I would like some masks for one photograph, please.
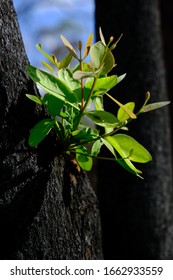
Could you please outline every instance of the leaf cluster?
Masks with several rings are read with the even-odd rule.
[[[94,35],[90,34],[83,50],[83,46],[80,40],[76,51],[70,42],[61,34],[61,39],[65,47],[68,51],[68,55],[59,62],[55,54],[49,55],[43,50],[41,44],[36,45],[37,49],[45,56],[48,62],[43,61],[42,63],[49,72],[42,70],[30,65],[27,68],[27,72],[31,79],[41,88],[45,90],[45,94],[39,97],[28,94],[26,95],[29,99],[38,104],[47,108],[49,113],[49,117],[42,120],[35,125],[31,131],[29,138],[29,145],[33,147],[39,144],[48,134],[51,130],[55,131],[59,141],[63,147],[63,152],[75,155],[77,161],[81,168],[87,171],[91,170],[93,162],[93,158],[97,158],[115,161],[131,173],[141,177],[141,171],[135,167],[133,162],[142,163],[146,163],[152,159],[150,153],[140,144],[134,139],[122,131],[127,131],[127,125],[139,115],[161,107],[166,105],[170,102],[159,102],[151,104],[147,104],[150,98],[150,93],[146,94],[145,100],[143,105],[139,111],[135,113],[135,102],[129,102],[123,105],[108,92],[125,78],[125,74],[120,76],[114,75],[109,75],[110,71],[115,67],[115,59],[112,51],[116,46],[119,40],[115,42],[112,36],[107,45],[100,28],[100,42],[92,43]],[[114,114],[104,110],[104,106],[103,102],[105,97],[110,99],[119,106],[118,111]],[[99,156],[102,146],[104,146],[110,151],[110,158],[105,158]],[[94,123],[96,128],[94,129],[85,123],[84,119],[88,119],[89,123]],[[69,66],[73,57],[76,61],[75,67]],[[90,61],[85,61],[89,55]]]

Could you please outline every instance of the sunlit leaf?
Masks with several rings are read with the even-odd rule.
[[[99,32],[100,38],[102,43],[106,46],[106,41],[105,43],[104,35],[103,35],[101,27],[99,27]]]
[[[86,171],[90,171],[92,167],[93,163],[93,162],[92,158],[88,156],[88,150],[84,147],[80,146],[82,147],[77,148],[76,151],[76,159],[81,168]]]
[[[136,174],[138,173],[142,173],[141,171],[134,166],[129,158],[129,155],[131,151],[131,149],[130,149],[126,148],[126,144],[124,150],[124,146],[120,145],[119,140],[118,142],[116,138],[115,140],[115,135],[113,136],[108,136],[105,138],[115,149],[120,155],[128,167],[129,168]],[[122,164],[121,159],[118,161],[120,163],[121,162]],[[127,153],[127,149],[129,150],[128,151]],[[127,145],[129,144],[127,143],[126,143]]]
[[[123,158],[127,158],[127,157],[132,161],[141,163],[145,163],[152,160],[152,158],[149,152],[140,144],[133,138],[128,135],[124,134],[116,134],[113,136],[109,136],[109,138],[107,139],[110,143],[110,138],[112,142],[114,147]]]
[[[43,52],[42,45],[41,44],[37,44],[36,47],[49,61],[54,64],[55,64],[53,59],[52,56],[51,56],[44,51]]]
[[[117,84],[121,82],[126,76],[126,73],[117,77]]]
[[[101,96],[96,96],[93,101],[94,101],[94,103],[96,110],[104,110],[103,105],[103,97]]]
[[[137,117],[135,114],[124,105],[122,104],[117,100],[107,93],[105,94],[110,98],[124,110],[132,119],[136,119]]]
[[[70,91],[73,91],[79,88],[80,88],[81,91],[80,85],[81,87],[81,85],[79,80],[74,79],[73,75],[69,69],[65,69],[63,68],[59,70],[58,73],[58,78],[64,83],[72,90]]]
[[[93,34],[91,32],[88,38],[87,42],[85,46],[84,53],[84,58],[86,58],[89,52],[92,42],[93,38]]]
[[[145,113],[150,111],[155,110],[159,108],[163,107],[171,103],[169,102],[171,101],[161,101],[163,102],[158,102],[149,104],[145,106],[144,106],[142,110],[140,110],[141,113]]]
[[[117,125],[115,124],[118,123],[117,118],[112,114],[106,111],[100,110],[93,110],[86,112],[86,115],[96,124],[100,126],[104,126],[103,127],[110,125],[111,126]]]
[[[100,152],[101,147],[103,144],[103,142],[99,139],[95,141],[92,146],[91,153],[93,156],[97,156]]]
[[[111,51],[100,41],[91,46],[90,53],[90,57],[91,65],[93,69],[99,69],[102,67],[101,73],[103,74],[107,74],[113,68],[115,64],[115,60],[113,55]]]
[[[49,93],[53,95],[57,98],[61,100],[65,100],[67,103],[76,108],[75,102],[76,104],[76,98],[74,94],[65,83],[64,83],[59,79],[52,75],[46,72],[34,67],[30,65],[27,67],[27,71],[31,79],[39,86],[45,90]]]
[[[116,154],[114,148],[113,147],[106,139],[102,138],[101,139],[103,143],[107,148],[114,156],[116,159]]]
[[[42,105],[42,100],[41,96],[40,98],[34,95],[26,94],[26,97],[33,101],[34,102],[39,104]]]
[[[103,94],[108,91],[112,88],[117,84],[117,77],[116,75],[112,75],[112,76],[105,77],[97,79],[94,87],[93,96],[94,94],[96,95]],[[91,88],[93,83],[92,79],[91,81],[90,79],[87,83],[86,81],[85,88]]]
[[[89,72],[78,70],[74,72],[73,77],[75,79],[81,79],[90,77],[94,77],[95,76],[95,72]]]
[[[71,53],[69,54],[65,57],[63,58],[61,62],[59,62],[58,67],[60,69],[68,67],[68,66],[70,63],[72,59],[72,54]]]
[[[126,161],[121,158],[122,159],[117,159],[117,162],[125,169],[129,172],[133,174],[134,175],[135,175],[140,178],[142,179],[144,178],[140,175],[138,175],[142,173],[140,170],[136,169],[136,167],[129,161],[127,165]]]
[[[42,61],[42,64],[50,71],[54,73],[54,69],[46,62]]]
[[[35,146],[39,144],[46,136],[50,131],[54,125],[54,121],[51,119],[43,119],[35,125],[31,131],[28,142],[30,146]]]
[[[117,117],[120,122],[122,122],[128,119],[129,119],[130,115],[129,117],[129,113],[128,115],[125,110],[120,107],[117,114]],[[133,112],[135,107],[135,103],[133,102],[128,102],[130,103],[126,103],[124,106],[130,110],[132,112]]]
[[[78,59],[78,57],[75,50],[69,41],[62,35],[60,36],[62,41],[66,47],[72,55],[74,57]]]

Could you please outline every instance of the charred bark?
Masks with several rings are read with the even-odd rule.
[[[28,62],[22,41],[16,16],[11,0],[1,0],[0,5],[0,228],[0,259],[102,259],[100,226],[98,204],[96,196],[85,173],[76,173],[69,163],[61,156],[58,155],[58,146],[56,143],[54,134],[50,136],[37,148],[30,148],[27,143],[29,132],[31,128],[45,113],[38,108],[25,97],[26,92],[32,94],[37,93],[35,88],[26,75],[25,69]]]
[[[103,245],[105,258],[112,259],[169,259],[173,258],[173,202],[171,132],[169,106],[165,108],[143,115],[129,126],[129,134],[146,147],[151,153],[153,157],[153,161],[144,166],[140,166],[143,170],[144,180],[141,180],[123,170],[116,165],[100,163],[99,169],[98,184],[99,197],[100,201],[103,230]],[[116,61],[118,65],[114,71],[119,75],[127,72],[126,80],[119,84],[113,93],[121,102],[125,103],[131,101],[135,101],[137,109],[144,101],[144,96],[147,91],[151,92],[151,102],[165,100],[169,100],[165,83],[165,70],[162,49],[162,42],[160,32],[160,18],[158,1],[126,0],[110,0],[105,7],[105,1],[96,1],[96,29],[101,26],[107,40],[113,34],[117,39],[122,32],[124,34],[115,51]],[[106,106],[114,112],[116,108],[107,102]]]

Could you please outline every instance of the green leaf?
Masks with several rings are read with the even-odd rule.
[[[49,112],[53,117],[58,116],[60,116],[60,113],[62,108],[65,103],[63,100],[58,99],[54,96],[50,94],[46,94],[48,95],[46,99],[47,101],[47,107]]]
[[[93,69],[99,69],[102,67],[101,73],[104,74],[106,74],[111,71],[115,64],[115,60],[113,55],[111,51],[100,41],[98,41],[98,42],[91,46],[90,53],[90,57],[91,65]]]
[[[91,77],[94,77],[95,76],[95,72],[91,71],[93,72],[85,71],[78,70],[74,72],[73,77],[73,78],[77,80],[80,79]]]
[[[103,44],[104,45],[106,46],[104,35],[103,35],[101,27],[99,27],[99,33],[101,41]]]
[[[123,134],[117,134],[113,136],[108,136],[105,138],[115,149],[120,155],[122,157],[123,161],[120,159],[116,161],[128,170],[129,169],[134,173],[137,175],[139,173],[143,173],[133,165],[131,161],[132,160],[136,162],[139,162],[144,163],[150,161],[152,158],[148,151],[141,145],[135,140],[131,137]]]
[[[113,147],[106,139],[102,138],[101,139],[103,143],[112,154],[113,154],[115,158],[117,158],[116,155],[115,151]]]
[[[44,66],[50,71],[54,73],[54,69],[46,62],[42,61],[43,66]]]
[[[76,130],[72,132],[72,136],[73,135],[75,139],[83,141],[86,140],[88,143],[88,141],[92,141],[97,138],[99,134],[97,130],[94,130],[89,127],[86,127],[80,130]]]
[[[97,81],[96,81],[93,93],[94,95],[98,95],[103,94],[108,91],[112,88],[117,84],[117,77],[116,75],[112,75],[112,76],[105,77],[97,79]],[[91,81],[90,79],[87,83],[86,81],[85,88],[91,88],[93,83],[92,79]]]
[[[70,90],[68,86],[59,79],[48,73],[32,66],[30,64],[27,68],[27,71],[31,79],[39,86],[57,98],[61,100],[64,100],[69,104],[74,107],[78,109],[76,105],[75,106],[76,100],[76,98],[72,91]]]
[[[122,74],[122,75],[117,77],[117,85],[119,83],[125,78],[126,74]]]
[[[129,114],[126,113],[122,107],[120,107],[117,114],[117,117],[120,122],[122,122],[130,118]],[[133,102],[129,102],[128,104],[127,102],[124,106],[130,110],[132,112],[133,112],[135,107],[135,103]]]
[[[86,171],[90,171],[92,167],[93,162],[91,157],[88,156],[88,151],[85,147],[81,146],[80,147],[76,149],[76,159],[81,168]]]
[[[26,94],[26,97],[33,101],[34,102],[39,104],[42,105],[42,100],[41,96],[40,98],[34,95]]]
[[[88,38],[87,42],[85,46],[84,53],[84,57],[85,59],[88,55],[92,42],[93,38],[93,34],[91,32]]]
[[[124,110],[132,119],[136,119],[137,117],[135,114],[124,105],[117,100],[107,93],[105,94],[110,98]]]
[[[152,158],[149,152],[140,144],[133,138],[128,135],[124,134],[117,134],[113,136],[108,136],[108,139],[106,138],[110,143],[110,138],[113,145],[114,147],[123,158],[128,158],[132,161],[141,163],[145,163],[152,160]],[[133,149],[133,153],[132,151]]]
[[[73,91],[79,88],[80,88],[81,91],[81,85],[79,80],[74,79],[73,75],[69,69],[63,69],[63,68],[59,70],[58,73],[58,78],[69,87],[71,91]]]
[[[69,41],[62,35],[60,36],[62,41],[66,47],[72,55],[74,57],[78,59],[78,57],[75,50]]]
[[[101,145],[102,147],[103,143],[99,138],[98,140],[96,140],[93,144],[91,151],[91,155],[96,156],[100,153]]]
[[[70,63],[72,59],[72,54],[71,53],[69,54],[65,57],[63,58],[61,62],[58,63],[58,68],[60,69],[68,67],[68,66]]]
[[[143,107],[141,111],[140,109],[140,113],[145,113],[150,111],[155,110],[159,108],[163,107],[171,103],[169,102],[171,101],[161,101],[163,102],[158,102],[149,104]]]
[[[44,51],[43,52],[42,45],[41,44],[37,44],[36,47],[49,61],[54,64],[55,64],[53,59],[52,56],[51,56]]]
[[[101,96],[97,96],[93,99],[96,110],[103,110],[103,97]]]
[[[32,145],[32,147],[37,145],[43,140],[53,127],[54,125],[54,121],[51,120],[53,119],[43,119],[34,126],[31,131],[28,142],[31,147]]]
[[[125,160],[121,159],[117,159],[118,164],[119,164],[125,169],[129,172],[132,173],[132,174],[137,176],[141,178],[142,179],[144,178],[140,175],[137,173],[141,173],[141,171],[135,168],[135,166],[131,163],[129,168],[129,166],[126,162]]]
[[[96,124],[103,127],[111,125],[109,126],[116,126],[116,125],[118,122],[117,118],[112,114],[106,111],[100,110],[92,110],[85,113],[95,124]]]

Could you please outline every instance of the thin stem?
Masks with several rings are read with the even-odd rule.
[[[97,77],[94,77],[94,79],[91,90],[90,89],[90,93],[83,107],[82,109],[81,107],[81,110],[80,115],[74,128],[75,131],[77,129],[84,114],[85,110],[87,107],[93,93],[94,88],[97,80]]]
[[[94,80],[91,88],[90,93],[86,101],[84,106],[81,111],[82,115],[83,114],[88,105],[89,102],[93,93],[96,82],[98,78],[98,76],[94,77]]]
[[[81,111],[83,109],[84,105],[84,80],[85,79],[81,78]],[[82,56],[82,52],[80,49],[80,62],[79,60],[80,64],[80,70],[83,71],[83,66],[82,62],[83,62]]]
[[[89,157],[103,160],[115,161],[118,159],[114,158],[105,157],[90,155],[92,154],[87,155],[89,154],[80,153],[82,152],[77,152],[77,153],[78,154],[83,155],[87,157]],[[75,155],[76,153],[76,151],[75,153],[74,151]]]

